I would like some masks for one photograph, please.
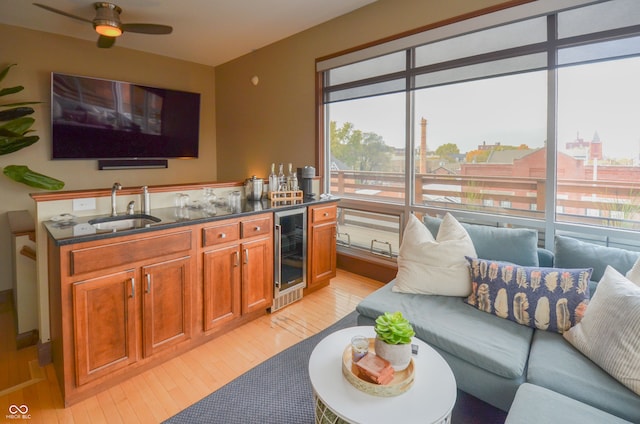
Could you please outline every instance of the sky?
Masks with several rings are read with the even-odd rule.
[[[416,144],[419,143],[421,116],[427,119],[427,143],[430,151],[445,143],[456,143],[462,153],[476,149],[483,141],[490,145],[498,142],[508,145],[527,144],[530,148],[542,147],[546,138],[546,72],[541,71],[498,78],[498,80],[484,80],[417,91],[415,99],[416,119],[415,129]],[[567,142],[574,141],[578,135],[586,141],[591,141],[596,131],[602,141],[604,158],[639,158],[640,152],[640,57],[621,60],[561,68],[558,77],[558,141],[561,151]],[[330,104],[329,118],[339,123],[352,122],[358,130],[380,134],[387,144],[396,147],[404,147],[404,93]]]

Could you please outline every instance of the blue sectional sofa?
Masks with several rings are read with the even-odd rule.
[[[524,383],[537,385],[628,421],[640,423],[640,397],[605,372],[566,341],[561,334],[535,329],[479,310],[467,304],[459,297],[403,293],[393,292],[393,281],[365,298],[357,307],[359,325],[372,325],[379,315],[388,311],[401,311],[412,322],[417,337],[430,345],[442,355],[451,367],[456,378],[458,388],[505,411],[509,410],[519,387]],[[463,224],[473,242],[478,258],[497,260],[525,266],[568,268],[593,268],[590,285],[591,295],[597,288],[597,284],[608,264],[623,274],[633,266],[640,253],[587,243],[568,237],[556,236],[554,253],[537,247],[538,236],[535,230],[495,228]],[[435,238],[441,220],[427,217],[424,222]]]

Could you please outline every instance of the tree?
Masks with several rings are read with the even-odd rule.
[[[466,163],[477,163],[486,162],[490,152],[490,150],[472,150],[467,153],[465,159]]]
[[[355,128],[353,124],[348,122],[339,127],[335,121],[330,121],[330,146],[332,156],[339,160],[350,167],[350,169],[362,171],[384,171],[390,168],[392,148],[386,145],[382,137],[376,133],[368,132],[363,132]]]
[[[438,147],[435,152],[439,157],[444,158],[451,160],[453,157],[453,155],[460,154],[460,151],[457,145],[453,143],[447,143]]]

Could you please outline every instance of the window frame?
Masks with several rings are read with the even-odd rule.
[[[542,68],[548,73],[547,96],[547,151],[554,154],[547,154],[546,175],[547,188],[545,196],[545,207],[544,220],[455,209],[455,214],[460,220],[485,224],[534,228],[543,234],[543,246],[552,250],[555,233],[581,233],[600,239],[607,245],[612,238],[630,241],[638,238],[638,231],[609,227],[594,226],[557,220],[556,215],[559,207],[556,201],[557,179],[556,166],[558,147],[555,133],[557,126],[557,69],[566,66],[615,59],[610,57],[603,59],[558,65],[558,52],[563,48],[592,44],[601,41],[616,40],[640,35],[640,24],[632,26],[567,37],[562,39],[557,38],[557,14],[568,9],[608,1],[587,1],[581,0],[551,1],[539,0],[537,6],[548,9],[543,13],[547,16],[547,41],[446,61],[439,63],[412,68],[414,49],[421,46],[416,44],[405,47],[407,67],[404,71],[375,76],[327,87],[330,64],[340,60],[347,61],[367,53],[357,50],[338,54],[334,57],[319,59],[317,68],[318,96],[318,134],[319,168],[324,176],[322,184],[325,192],[329,192],[331,177],[328,167],[329,145],[325,141],[326,127],[324,109],[329,94],[343,90],[405,78],[406,111],[406,152],[413,152],[416,146],[412,130],[414,126],[413,101],[415,77],[424,73],[483,63],[490,61],[537,53],[546,53],[548,63]],[[409,213],[443,214],[448,208],[435,208],[414,203],[415,182],[413,176],[415,172],[415,153],[405,154],[405,193],[404,204],[391,205],[383,202],[343,199],[351,208],[376,212],[383,210],[397,214],[400,218],[400,239]],[[471,23],[470,27],[482,30],[482,22],[504,20],[504,15],[523,19],[535,17],[531,10],[532,5],[527,2],[521,6],[509,7],[509,11],[520,9],[514,13],[505,13],[504,9],[480,15],[477,23]],[[425,32],[427,38],[437,39],[440,33],[455,32],[462,22],[454,20],[431,26]],[[415,42],[416,34],[399,37],[404,44]],[[388,48],[389,40],[382,43],[382,50]],[[375,43],[362,50],[376,49]],[[426,36],[420,32],[422,39]]]

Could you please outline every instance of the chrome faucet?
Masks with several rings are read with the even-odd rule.
[[[117,191],[122,189],[121,183],[115,182],[112,187],[111,198],[111,216],[115,216],[117,215],[116,208],[116,193]]]

